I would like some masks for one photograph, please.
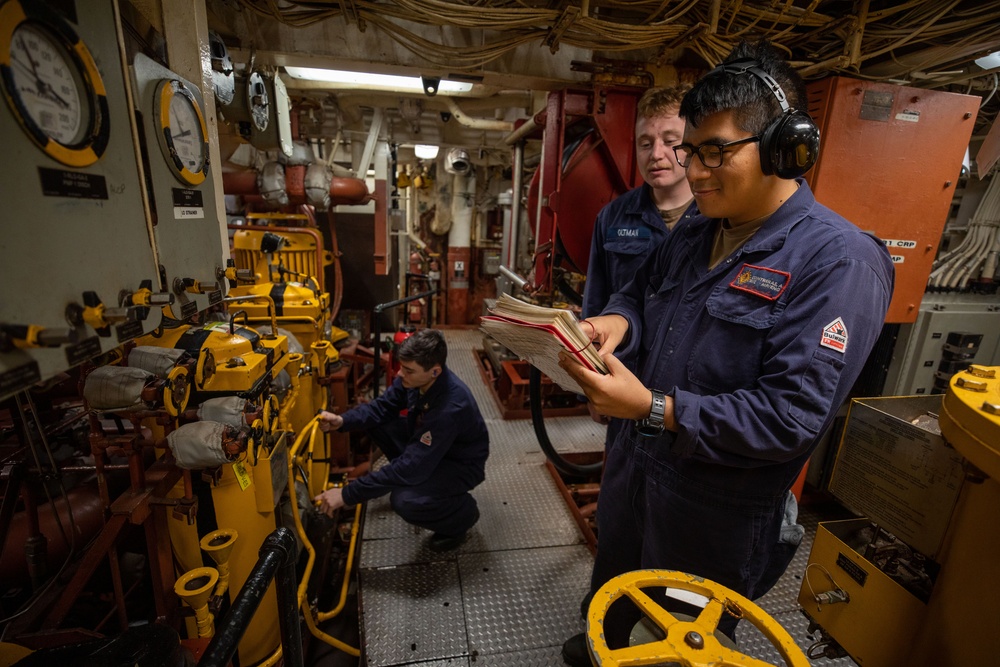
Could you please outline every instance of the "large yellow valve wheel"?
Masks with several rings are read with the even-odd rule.
[[[677,664],[687,667],[774,667],[768,663],[724,646],[714,635],[724,613],[750,622],[773,644],[789,667],[809,667],[810,663],[788,632],[752,601],[717,583],[680,572],[665,570],[642,570],[621,575],[607,582],[595,595],[588,610],[587,639],[594,664],[600,667]],[[604,637],[604,621],[611,604],[623,597],[627,597],[666,634],[664,639],[619,649],[610,649]],[[678,589],[698,594],[709,600],[695,620],[685,621],[678,619],[652,599],[643,589],[654,587]]]

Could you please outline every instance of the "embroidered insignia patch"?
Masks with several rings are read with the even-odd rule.
[[[842,319],[839,317],[832,322],[824,327],[820,345],[837,351],[843,353],[845,352],[848,341],[848,333],[845,325]]]
[[[430,431],[426,431],[420,438],[420,442],[425,445],[430,446],[432,443],[432,436]]]
[[[730,287],[753,294],[772,301],[777,299],[787,287],[791,277],[789,273],[770,268],[744,264],[734,280],[730,283]]]

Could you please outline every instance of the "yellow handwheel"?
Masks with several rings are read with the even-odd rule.
[[[185,410],[191,391],[191,386],[189,381],[187,368],[181,366],[177,366],[171,370],[167,378],[167,382],[164,388],[164,392],[163,399],[165,408],[170,415],[175,417]]]
[[[750,622],[771,642],[789,667],[809,667],[810,663],[788,632],[752,601],[717,583],[677,571],[663,570],[641,570],[620,575],[606,583],[595,595],[589,607],[587,621],[587,640],[594,663],[599,667],[615,667],[631,665],[659,665],[663,663],[678,663],[686,667],[774,667],[768,663],[723,646],[714,634],[724,613],[729,613]],[[604,620],[611,604],[622,597],[627,597],[667,635],[661,640],[620,649],[610,649],[604,636]],[[694,621],[682,621],[665,610],[641,589],[663,587],[689,591],[708,598],[708,603]]]
[[[216,366],[214,356],[210,349],[206,348],[200,351],[196,366],[195,375],[195,381],[199,389],[203,389],[207,383],[215,374]]]

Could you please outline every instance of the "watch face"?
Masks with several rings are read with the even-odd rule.
[[[102,80],[90,52],[66,21],[40,3],[23,3],[13,0],[0,6],[0,75],[4,95],[16,119],[34,143],[51,157],[67,165],[80,167],[92,164],[98,160],[107,146],[109,131],[106,95]]]
[[[174,175],[182,182],[188,185],[197,185],[205,180],[208,162],[207,130],[198,100],[183,82],[175,80],[166,79],[160,82],[154,97],[154,116],[158,125],[157,132],[164,158]]]

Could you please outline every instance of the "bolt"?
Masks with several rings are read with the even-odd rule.
[[[685,635],[684,640],[689,646],[695,649],[699,649],[704,648],[704,638],[698,633],[694,631],[690,631]]]

